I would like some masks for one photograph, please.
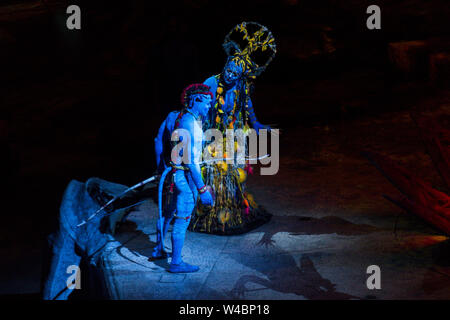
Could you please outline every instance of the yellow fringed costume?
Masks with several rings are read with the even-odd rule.
[[[234,130],[241,129],[245,131],[250,127],[256,128],[257,122],[250,97],[251,81],[264,70],[276,53],[274,38],[267,28],[256,23],[243,23],[232,29],[225,39],[224,48],[228,55],[228,60],[222,73],[207,79],[204,83],[211,87],[215,102],[214,106],[210,111],[209,119],[204,124],[204,130],[214,128],[220,130],[225,138],[226,129]],[[270,215],[256,203],[252,196],[246,189],[245,183],[248,173],[251,169],[248,164],[241,164],[233,160],[226,161],[222,160],[205,164],[201,170],[206,184],[212,187],[215,198],[215,202],[213,208],[204,208],[201,204],[197,204],[189,229],[193,231],[220,234],[236,234],[243,233],[266,222],[270,219]],[[259,51],[264,51],[268,57],[264,63],[257,64],[252,56]],[[234,41],[237,37],[245,41],[247,44],[243,49]],[[214,157],[216,150],[210,146],[205,145],[206,150]],[[243,148],[234,142],[235,149]],[[226,150],[226,138],[222,150]],[[224,158],[228,158],[225,152]]]

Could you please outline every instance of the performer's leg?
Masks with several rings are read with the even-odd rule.
[[[163,214],[162,219],[158,219],[157,224],[157,238],[156,245],[152,253],[152,258],[157,259],[167,258],[168,254],[162,246],[163,240],[161,239],[165,239],[168,229],[175,213],[176,207],[176,203],[174,199],[170,199],[169,205],[163,210]],[[162,238],[161,237],[161,225],[163,225],[163,229]]]
[[[199,266],[194,266],[187,263],[183,262],[181,255],[182,250],[185,238],[185,234],[190,221],[190,217],[195,206],[194,195],[183,171],[177,171],[175,174],[175,182],[177,189],[177,210],[172,232],[172,259],[169,271],[174,273],[183,272],[181,273],[190,272],[195,272],[199,270]]]

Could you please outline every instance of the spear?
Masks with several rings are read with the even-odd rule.
[[[86,220],[82,221],[81,223],[76,226],[79,227],[85,224],[89,221],[93,219],[96,215],[106,208],[111,204],[118,199],[119,199],[127,193],[148,183],[153,181],[159,177],[159,175],[155,175],[143,181],[142,181],[131,187],[127,189],[120,194],[114,197],[105,204],[94,213]]]
[[[120,194],[114,197],[85,220],[84,220],[75,227],[79,227],[85,224],[91,220],[102,211],[118,199],[119,199],[127,193],[146,184],[155,180],[159,177],[161,177],[159,175],[155,175],[143,181],[142,181],[131,187],[127,189]],[[204,161],[199,163],[200,164],[204,164],[213,162],[218,161],[235,160],[231,158],[223,158],[221,159],[213,159]],[[246,160],[260,160],[265,158],[269,156],[269,154],[267,154],[262,156],[254,158],[246,158]]]

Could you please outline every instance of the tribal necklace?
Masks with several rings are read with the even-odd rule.
[[[225,92],[223,84],[219,78],[218,86],[216,92],[216,102],[214,107],[216,111],[216,119],[215,117],[216,127],[219,129],[225,130],[226,128],[230,129],[234,129],[234,124],[236,120],[236,116],[235,116],[237,105],[237,98],[239,95],[239,90],[233,90],[235,97],[233,103],[233,107],[231,111],[227,114],[224,112],[223,107],[225,104]]]
[[[243,121],[245,126],[248,127],[249,117],[248,105],[249,95],[249,88],[251,84],[245,80],[243,89],[244,97],[240,97],[240,90],[234,90],[235,97],[233,104],[233,108],[228,115],[224,112],[223,107],[225,104],[225,95],[224,84],[222,83],[220,75],[217,75],[216,78],[218,82],[218,86],[216,92],[216,102],[214,107],[216,111],[216,116],[215,120],[217,128],[223,131],[228,128],[229,129],[233,129],[235,125],[236,120],[241,117],[241,112],[244,117]],[[237,104],[238,99],[245,101],[243,110],[239,111],[237,118],[236,116],[236,111],[238,103]]]

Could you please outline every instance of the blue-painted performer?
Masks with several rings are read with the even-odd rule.
[[[181,252],[184,244],[186,230],[189,224],[191,215],[197,202],[198,195],[201,203],[206,206],[213,206],[213,197],[202,179],[200,167],[203,135],[200,121],[205,119],[211,106],[212,94],[209,87],[203,84],[194,84],[189,86],[183,91],[181,99],[183,110],[171,112],[160,126],[155,142],[155,148],[158,170],[162,173],[158,191],[160,216],[157,223],[157,244],[152,254],[153,259],[166,258],[168,255],[164,247],[164,238],[167,233],[170,223],[175,218],[171,236],[172,246],[171,263],[168,271],[178,273],[195,272],[199,270],[198,266],[190,265],[182,260]],[[163,211],[162,196],[162,190],[166,177],[169,173],[172,180],[169,191],[172,196]],[[173,138],[173,134],[177,136],[179,141],[172,141],[178,139]],[[182,147],[178,149],[175,147],[181,143]]]
[[[270,131],[270,127],[259,122],[256,117],[250,96],[253,80],[264,71],[275,55],[276,51],[275,40],[271,33],[266,27],[254,22],[243,22],[232,29],[225,38],[223,46],[228,56],[224,69],[220,74],[208,78],[204,84],[210,87],[213,94],[213,106],[204,125],[204,130],[214,128],[220,130],[224,136],[227,129],[237,130],[241,129],[246,133],[251,127],[258,133],[262,128]],[[193,231],[220,234],[236,234],[245,232],[267,221],[270,215],[257,205],[252,196],[246,189],[245,185],[246,175],[252,171],[249,164],[233,163],[220,162],[210,163],[203,166],[202,173],[207,184],[211,186],[214,192],[215,204],[212,209],[206,212],[198,205],[189,228]],[[226,150],[226,138],[224,142],[223,150]]]

